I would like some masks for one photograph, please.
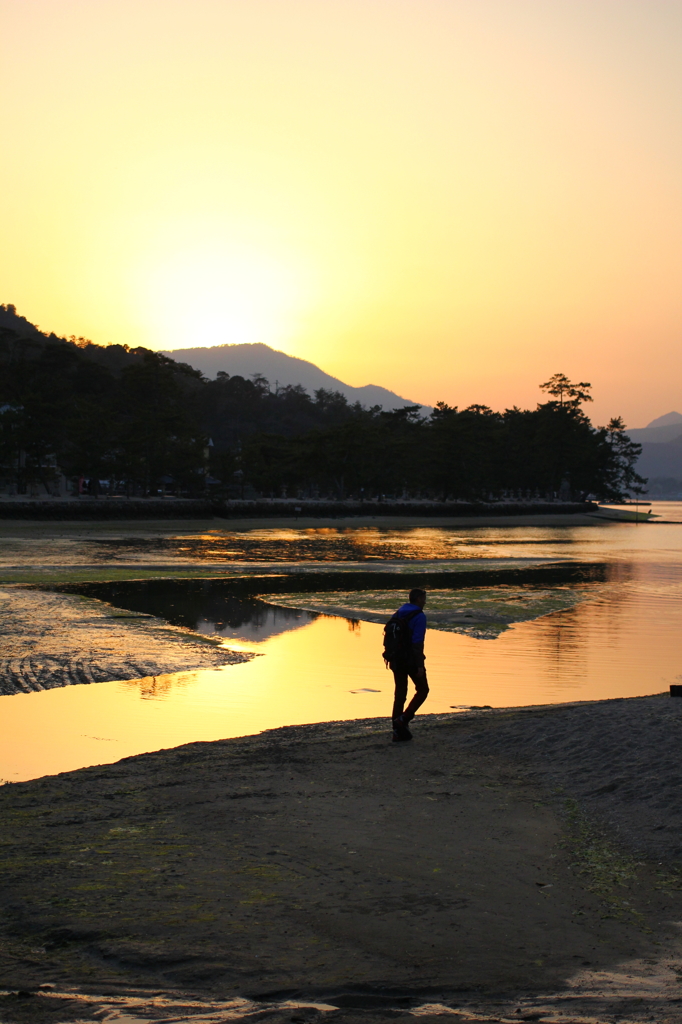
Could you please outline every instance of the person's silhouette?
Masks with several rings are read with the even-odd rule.
[[[394,742],[408,741],[413,737],[408,725],[428,696],[429,690],[425,667],[424,642],[426,627],[426,617],[423,610],[427,596],[425,591],[419,588],[415,588],[410,591],[408,601],[397,610],[391,620],[406,618],[406,625],[409,632],[409,641],[404,648],[393,654],[389,663],[394,676],[395,690],[392,717]],[[407,708],[404,707],[407,696],[408,678],[414,682],[415,693]]]

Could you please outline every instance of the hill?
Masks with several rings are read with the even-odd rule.
[[[194,496],[332,498],[415,497],[438,500],[583,496],[589,493],[617,501],[643,480],[632,471],[640,448],[621,432],[619,421],[610,429],[594,428],[580,406],[585,396],[562,375],[556,375],[579,397],[565,404],[553,399],[532,410],[515,408],[499,412],[477,404],[461,411],[441,402],[432,414],[379,387],[337,390],[343,384],[313,365],[261,346],[233,346],[222,352],[260,356],[259,363],[226,364],[230,370],[208,380],[198,369],[158,352],[123,345],[99,346],[84,338],[65,339],[39,332],[6,305],[0,326],[0,491],[15,495],[79,493],[96,497],[103,491],[125,497]],[[283,384],[281,371],[294,365],[296,384]],[[377,399],[393,406],[383,410]]]
[[[641,444],[664,444],[682,436],[682,414],[675,412],[671,412],[653,420],[645,428],[633,428],[627,430],[628,436],[634,441]]]
[[[249,344],[228,344],[211,347],[199,347],[162,352],[173,359],[188,364],[210,378],[215,378],[219,371],[224,371],[233,376],[238,375],[248,379],[258,374],[266,378],[273,387],[301,385],[312,395],[319,389],[339,392],[352,404],[359,401],[365,407],[380,406],[386,410],[402,408],[408,405],[420,404],[376,385],[353,387],[328,374],[311,362],[285,354],[262,343]],[[428,415],[431,411],[430,407],[422,406],[424,413]]]
[[[653,419],[646,427],[629,429],[627,433],[631,440],[642,445],[642,452],[636,467],[638,473],[648,479],[648,494],[655,498],[677,498],[682,490],[682,414],[674,411]]]
[[[312,395],[319,389],[341,393],[351,405],[357,402],[366,407],[381,406],[385,411],[420,404],[377,385],[353,387],[328,374],[309,361],[290,356],[261,343],[190,348],[160,353],[178,362],[185,363],[213,380],[219,371],[249,379],[256,375],[264,376],[274,388],[301,385]],[[46,339],[61,341],[54,334],[48,335],[17,313],[14,305],[0,305],[0,328],[14,332],[18,337],[38,342],[41,349]],[[107,363],[133,362],[139,357],[118,345],[104,347],[90,345],[90,358]],[[423,415],[429,415],[432,407],[422,406]]]
[[[637,472],[644,476],[648,477],[651,483],[655,478],[669,477],[677,481],[682,481],[682,431],[678,437],[663,443],[643,443],[642,452],[637,464]]]
[[[0,329],[4,329],[14,331],[19,337],[36,337],[42,334],[38,328],[16,312],[16,307],[11,304],[4,305],[0,304]]]
[[[652,420],[647,426],[647,428],[655,428],[674,425],[675,426],[679,425],[682,429],[682,414],[674,411]]]

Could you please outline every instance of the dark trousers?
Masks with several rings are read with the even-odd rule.
[[[427,698],[429,691],[423,660],[411,659],[404,662],[395,662],[391,664],[395,682],[395,693],[392,717],[394,721],[402,714],[406,722],[411,721],[419,708]],[[407,696],[408,684],[408,678],[412,680],[416,691],[406,710],[404,707]]]

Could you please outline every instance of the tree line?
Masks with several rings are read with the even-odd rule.
[[[439,402],[429,417],[417,405],[389,411],[349,403],[343,395],[322,389],[310,396],[300,385],[273,389],[265,378],[222,375],[207,381],[199,371],[153,351],[119,345],[99,346],[84,339],[65,339],[0,327],[0,474],[21,493],[36,482],[50,489],[58,472],[73,480],[111,481],[111,491],[132,495],[156,494],[160,491],[190,495],[240,496],[427,497],[443,499],[493,499],[510,495],[584,497],[618,500],[642,490],[645,482],[634,470],[642,448],[630,440],[620,419],[595,428],[583,408],[591,400],[590,385],[556,374],[541,386],[544,399],[533,409],[512,408],[499,412],[478,404],[461,409]]]

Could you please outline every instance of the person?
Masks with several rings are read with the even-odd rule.
[[[408,726],[419,708],[427,698],[429,691],[425,667],[424,641],[427,623],[424,608],[427,596],[425,591],[419,588],[415,588],[410,591],[408,601],[397,610],[391,620],[406,618],[409,632],[409,645],[401,652],[393,656],[389,664],[394,676],[395,684],[394,704],[392,714],[393,742],[402,742],[412,740],[412,735]],[[415,695],[405,709],[408,686],[408,677],[415,684]]]

